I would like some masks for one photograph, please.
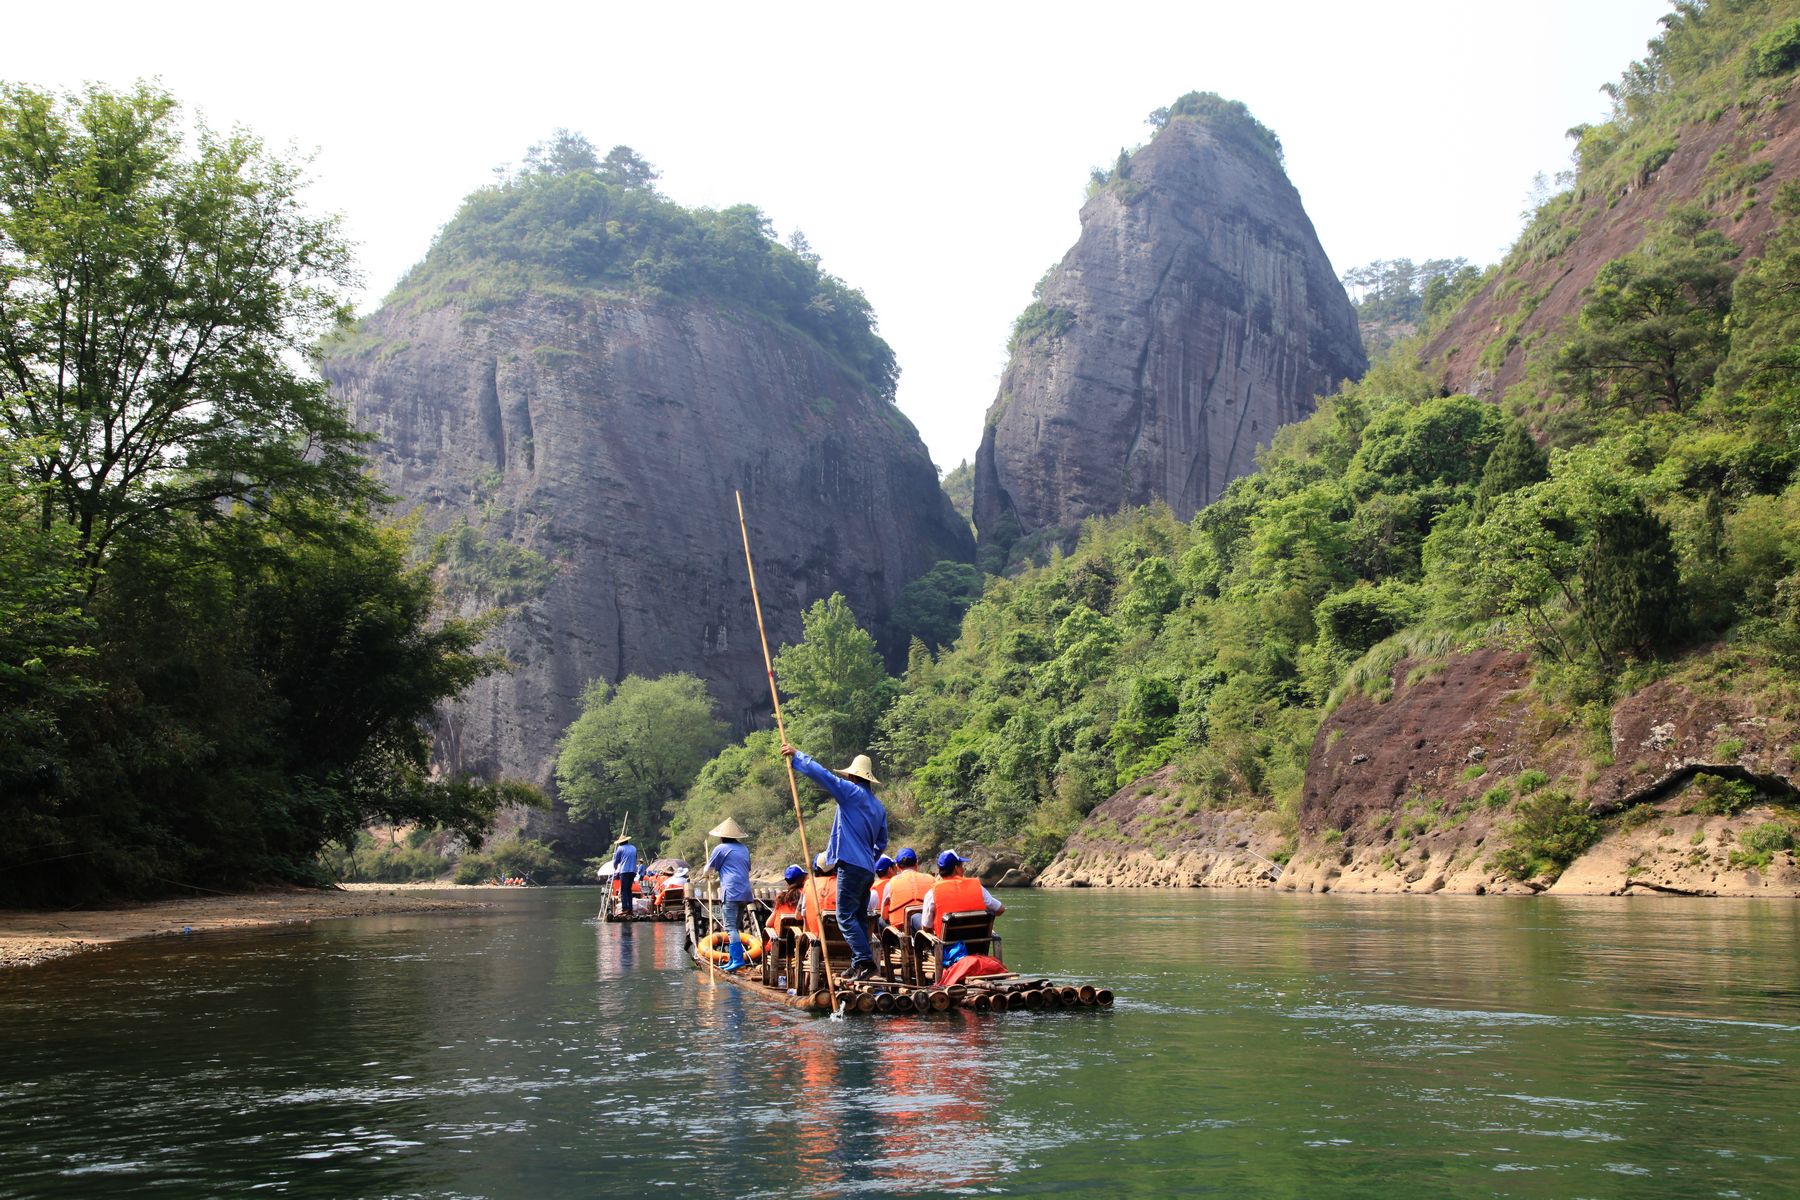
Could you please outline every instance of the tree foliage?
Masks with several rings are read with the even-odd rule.
[[[1696,402],[1727,353],[1726,319],[1730,309],[1736,247],[1714,230],[1675,232],[1605,266],[1591,285],[1576,335],[1567,342],[1557,360],[1564,385],[1601,406],[1625,408],[1639,415],[1658,409],[1680,413]]]
[[[615,688],[601,680],[590,683],[582,695],[581,712],[560,740],[557,767],[558,790],[573,819],[600,821],[614,831],[629,818],[632,832],[646,838],[662,823],[667,809],[687,791],[702,767],[726,742],[726,726],[714,716],[715,705],[701,679],[679,672],[652,679],[629,675]]]
[[[870,749],[877,722],[892,700],[897,684],[886,674],[873,636],[859,625],[844,596],[837,593],[815,603],[803,615],[803,640],[800,644],[782,647],[775,657],[776,676],[788,700],[785,706],[790,742],[835,767]]]
[[[174,513],[207,518],[226,500],[260,506],[268,496],[306,494],[346,503],[369,493],[353,449],[358,438],[319,378],[296,371],[319,336],[345,316],[342,289],[355,278],[335,219],[311,216],[300,202],[301,168],[270,154],[248,133],[218,134],[201,126],[192,155],[184,153],[176,102],[150,86],[119,95],[96,89],[66,100],[15,85],[0,89],[0,416],[40,490],[43,522],[71,525],[92,594],[99,566],[121,531]]]
[[[696,298],[754,313],[798,329],[863,380],[872,393],[892,400],[899,367],[890,347],[878,336],[874,311],[863,294],[820,268],[816,256],[781,245],[764,213],[748,203],[720,209],[686,209],[656,192],[657,172],[629,146],[616,146],[598,161],[593,146],[582,136],[560,129],[528,154],[524,170],[468,196],[423,260],[400,282],[389,303],[411,298],[477,307],[510,302],[531,287],[567,287],[633,294],[650,300],[669,295]]]
[[[348,844],[371,821],[425,826],[478,842],[502,806],[540,800],[531,788],[430,772],[430,727],[436,707],[503,663],[478,649],[488,623],[445,617],[428,570],[408,564],[406,532],[379,527],[352,428],[304,363],[314,339],[338,320],[350,261],[333,219],[311,216],[300,203],[301,168],[266,152],[252,135],[199,130],[186,150],[175,101],[153,87],[117,94],[95,89],[63,99],[22,87],[0,87],[0,709],[0,904],[90,901],[108,896],[317,878],[315,855],[331,839]]]

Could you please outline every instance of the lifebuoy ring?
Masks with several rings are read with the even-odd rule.
[[[726,941],[727,935],[723,930],[709,935],[700,942],[698,950],[699,956],[708,962],[716,965],[729,962],[729,951]],[[753,933],[739,933],[739,938],[743,941],[745,960],[753,962],[760,960],[764,950],[763,941]]]

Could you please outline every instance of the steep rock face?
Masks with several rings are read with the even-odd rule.
[[[1355,315],[1291,184],[1274,158],[1219,134],[1201,120],[1175,120],[1130,160],[1130,177],[1101,189],[1082,210],[1082,236],[1040,290],[1045,319],[1022,331],[990,412],[976,464],[974,515],[982,545],[1003,551],[1020,537],[1065,535],[1085,517],[1163,499],[1183,520],[1217,497],[1230,480],[1253,469],[1253,453],[1279,426],[1310,413],[1314,396],[1367,369]]]
[[[1525,654],[1485,648],[1428,664],[1405,658],[1393,667],[1390,699],[1351,694],[1320,726],[1309,759],[1296,832],[1284,833],[1270,811],[1208,810],[1180,800],[1173,766],[1136,781],[1093,810],[1037,882],[1041,886],[1271,887],[1270,859],[1289,858],[1272,885],[1280,890],[1358,893],[1800,895],[1800,864],[1790,848],[1753,861],[1743,853],[1746,834],[1770,822],[1792,827],[1800,794],[1799,727],[1786,692],[1749,689],[1708,654],[1695,655],[1681,679],[1661,679],[1615,705],[1606,752],[1597,759],[1593,731],[1531,690]],[[1526,771],[1541,773],[1544,787],[1571,793],[1600,821],[1601,837],[1553,880],[1518,881],[1500,874],[1491,861],[1509,842]],[[1689,788],[1697,772],[1752,782],[1769,801],[1724,811]]]
[[[937,484],[936,471],[910,423],[813,342],[761,319],[697,303],[646,303],[590,292],[551,298],[537,296],[485,313],[453,304],[385,308],[325,364],[328,379],[375,441],[370,453],[381,480],[433,532],[467,519],[483,539],[534,550],[557,567],[547,586],[522,601],[493,637],[516,669],[480,682],[445,716],[437,753],[451,767],[550,782],[556,742],[588,680],[687,671],[706,679],[723,717],[739,728],[767,722],[769,703],[732,491],[742,489],[772,647],[799,640],[804,606],[841,590],[865,624],[881,623],[902,587],[941,558],[969,560],[973,540]]]
[[[1717,215],[1714,227],[1739,246],[1747,257],[1757,255],[1779,219],[1768,199],[1780,182],[1800,177],[1800,107],[1790,102],[1765,109],[1734,110],[1682,129],[1666,161],[1614,191],[1597,190],[1574,199],[1571,210],[1544,237],[1522,239],[1501,270],[1428,339],[1420,358],[1453,390],[1494,399],[1523,379],[1533,347],[1555,337],[1579,315],[1588,289],[1605,265],[1636,250],[1677,205],[1700,205]],[[1730,183],[1735,172],[1739,178],[1763,178],[1761,185]]]

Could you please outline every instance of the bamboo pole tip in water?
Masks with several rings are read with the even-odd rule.
[[[1098,1006],[1103,1007],[1111,1007],[1114,1003],[1114,993],[1109,989],[1102,988],[1096,992],[1095,1001]]]

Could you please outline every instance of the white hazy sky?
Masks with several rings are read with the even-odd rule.
[[[829,270],[867,293],[902,367],[899,401],[944,469],[972,455],[1005,358],[1004,341],[1035,280],[1074,243],[1088,170],[1147,137],[1145,114],[1196,88],[1242,100],[1282,138],[1292,179],[1338,272],[1380,257],[1460,257],[1491,263],[1515,237],[1534,175],[1567,167],[1566,127],[1604,114],[1599,87],[1641,54],[1669,0],[1338,0],[937,4],[505,3],[137,3],[13,6],[0,33],[0,79],[61,89],[153,77],[216,126],[244,124],[274,143],[315,153],[313,203],[344,214],[368,283],[360,307],[370,309],[425,249],[462,197],[559,125],[585,133],[600,149],[628,143],[660,169],[664,193],[690,206],[759,205],[783,234],[802,228]]]

